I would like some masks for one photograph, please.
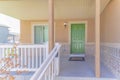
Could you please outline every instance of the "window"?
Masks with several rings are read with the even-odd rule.
[[[48,26],[46,25],[35,25],[34,28],[34,44],[40,44],[44,43],[48,41]]]

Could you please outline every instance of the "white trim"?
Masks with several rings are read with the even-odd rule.
[[[119,48],[120,48],[120,43],[109,43],[105,42],[100,44],[102,46],[114,47]]]
[[[85,57],[85,54],[70,54],[70,57]]]
[[[45,24],[40,23],[42,24],[38,23],[36,24],[32,24],[32,31],[31,29],[32,33],[31,41],[32,39],[32,44],[34,44],[34,28],[36,25],[39,26],[48,26],[48,23],[43,23]]]
[[[95,45],[95,42],[88,42],[84,45]],[[69,44],[71,43],[65,42],[58,42],[61,44]],[[57,41],[56,43],[58,43]]]
[[[87,28],[88,24],[87,21],[70,21],[69,24],[69,29],[68,27],[69,33],[69,44],[71,44],[71,24],[78,24],[76,23],[80,24],[84,23],[85,25],[85,44],[87,44]],[[86,45],[85,47],[85,53],[86,51]]]
[[[84,45],[95,45],[95,42],[88,42]]]

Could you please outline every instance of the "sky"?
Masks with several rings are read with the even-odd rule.
[[[20,31],[20,20],[9,16],[5,15],[1,13],[0,14],[0,25],[7,25],[5,26],[9,27],[10,34],[11,33],[18,33],[19,35]]]

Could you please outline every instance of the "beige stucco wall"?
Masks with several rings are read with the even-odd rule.
[[[83,19],[85,20],[77,19],[62,19],[58,20],[55,20],[55,40],[56,42],[67,43],[69,42],[69,35],[70,31],[69,33],[70,30],[67,28],[70,28],[69,23],[71,22],[75,22],[75,21],[79,22],[83,21],[87,21],[87,42],[94,42],[95,35],[94,37],[95,33],[95,23],[94,19]],[[35,24],[49,24],[47,22],[49,21],[46,20],[21,20],[21,40],[20,38],[22,44],[23,43],[32,43],[32,33],[33,35],[32,30],[32,25]],[[63,22],[67,22],[68,24],[69,25],[65,28],[63,24],[65,23]]]
[[[20,23],[20,42],[25,44],[29,44],[33,43],[33,25],[36,24],[48,24],[47,21],[48,20],[21,20]]]
[[[21,22],[20,27],[21,25],[20,30],[21,30],[20,33],[20,42],[23,43],[31,43],[31,25],[30,21],[22,21],[21,19]]]
[[[101,15],[101,40],[102,42],[113,43],[119,43],[120,41],[120,0],[111,0],[111,1],[107,7],[105,9]]]

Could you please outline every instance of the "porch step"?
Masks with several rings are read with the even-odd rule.
[[[56,77],[55,80],[116,80],[118,79],[106,78],[87,78],[75,77]]]

